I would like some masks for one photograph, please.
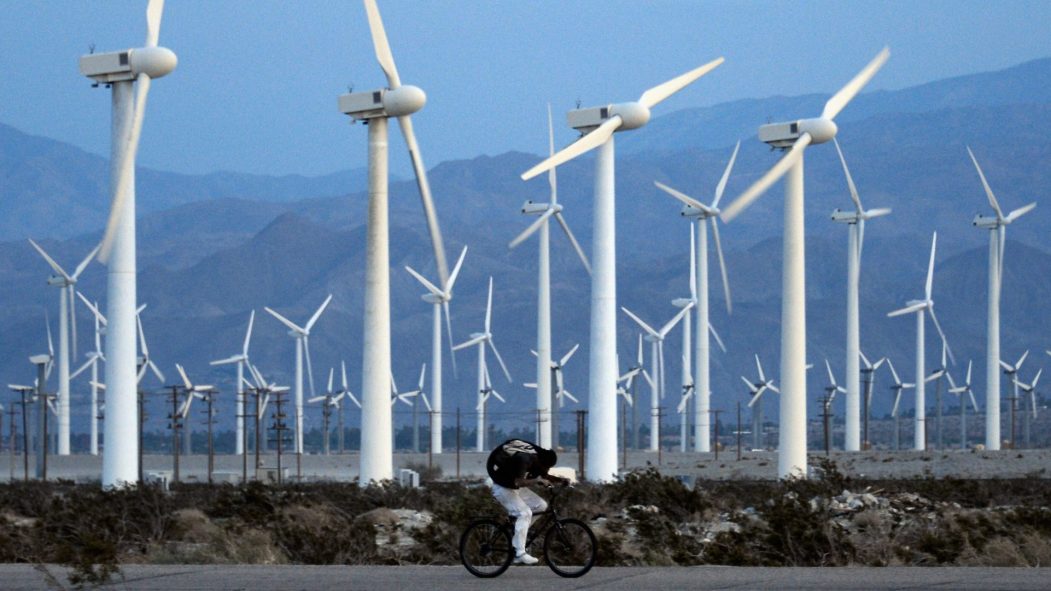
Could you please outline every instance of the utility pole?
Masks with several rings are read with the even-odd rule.
[[[30,357],[30,362],[37,366],[37,377],[36,392],[38,408],[38,435],[36,465],[36,478],[47,481],[47,462],[48,446],[47,415],[48,411],[47,400],[47,395],[45,391],[46,379],[46,367],[51,360],[50,355],[37,355]]]
[[[1016,449],[1016,418],[1017,396],[1009,396],[1010,404],[1010,425],[1011,423],[1010,431],[1011,435],[1010,444],[1010,449]]]
[[[275,433],[274,439],[277,447],[277,484],[281,485],[283,481],[282,459],[283,451],[284,433],[288,428],[284,420],[286,417],[283,406],[285,402],[284,397],[285,392],[280,390],[273,393],[276,398],[275,403],[274,421],[271,424],[271,428]]]
[[[323,409],[322,413],[323,423],[323,453],[326,457],[330,455],[330,441],[331,437],[330,430],[330,419],[332,411],[331,400],[331,395],[327,395],[323,403]]]
[[[139,387],[137,391],[138,423],[138,479],[140,483],[144,482],[143,473],[143,467],[144,427],[147,417],[144,406],[145,392]]]
[[[863,431],[862,435],[861,448],[864,451],[870,449],[871,446],[869,438],[869,417],[871,409],[871,401],[873,381],[872,377],[876,367],[864,367],[859,370],[862,376],[863,385],[862,390],[864,398],[862,409]]]
[[[621,465],[622,469],[626,469],[627,450],[626,427],[627,420],[626,411],[626,401],[622,400],[621,407],[621,435],[620,439],[621,447]]]
[[[205,399],[207,405],[206,409],[208,462],[208,481],[209,485],[213,485],[214,463],[214,447],[213,436],[214,414],[214,400],[217,390],[209,390],[204,393]]]
[[[578,457],[579,479],[586,480],[585,465],[585,430],[587,410],[576,410],[577,424],[577,445]]]
[[[458,481],[460,479],[461,471],[461,459],[460,455],[461,451],[461,414],[460,407],[457,407],[456,416],[456,476]]]
[[[255,399],[254,426],[254,437],[255,467],[257,471],[262,467],[261,458],[262,438],[262,434],[260,426],[262,412],[261,403],[264,392],[262,389],[257,388],[253,390],[253,395]]]
[[[180,478],[179,435],[182,425],[178,412],[179,386],[172,385],[171,388],[170,400],[172,405],[169,417],[169,427],[172,432],[172,439],[171,443],[173,458],[173,482],[179,482]]]
[[[719,444],[719,414],[725,411],[717,409],[710,409],[709,412],[712,416],[712,420],[714,424],[714,434],[715,440],[713,445],[714,453],[714,460],[718,462]]]
[[[344,399],[340,401],[338,419],[338,444],[339,454],[342,455],[345,453],[345,443],[344,436],[345,438],[344,415],[344,410],[347,397],[344,395]]]
[[[14,477],[17,434],[17,424],[15,420],[17,400],[8,410],[10,425],[9,435],[10,439],[9,443],[10,451],[10,467],[9,482],[14,482]]]
[[[246,485],[248,481],[248,401],[248,391],[243,389],[240,399],[241,407],[239,410],[238,420],[242,426],[241,432],[242,462],[242,484]]]
[[[739,400],[737,403],[737,462],[741,461],[742,451],[742,434],[741,403]]]
[[[831,446],[830,437],[830,420],[832,416],[830,409],[831,399],[827,394],[823,401],[823,411],[821,416],[823,420],[824,442],[825,452],[826,456],[830,456],[830,450]]]
[[[651,433],[651,437],[656,437],[656,446],[658,453],[658,466],[662,466],[662,455],[661,438],[660,438],[662,429],[663,407],[656,408],[657,418],[656,424],[657,428],[656,433]]]

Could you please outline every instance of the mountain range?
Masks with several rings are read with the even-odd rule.
[[[139,169],[139,299],[149,305],[143,319],[153,357],[174,381],[174,362],[182,363],[194,378],[232,389],[233,371],[207,365],[238,350],[250,309],[258,310],[251,357],[282,384],[290,382],[293,348],[281,325],[260,310],[266,304],[296,321],[305,319],[330,292],[334,301],[311,335],[316,383],[322,388],[328,369],[346,358],[353,390],[359,386],[365,209],[364,172],[358,169],[320,177],[271,177],[223,173],[195,176]],[[1041,198],[1051,172],[1051,58],[1000,71],[942,80],[907,89],[862,94],[841,116],[839,138],[866,207],[891,207],[895,212],[868,225],[862,272],[862,348],[869,356],[891,355],[904,380],[912,381],[913,323],[884,314],[921,295],[932,230],[940,233],[933,299],[960,365],[951,369],[961,380],[967,360],[984,358],[987,234],[972,227],[971,218],[990,209],[964,146],[971,145],[1006,211]],[[707,202],[738,138],[743,143],[724,204],[762,174],[778,157],[753,137],[759,122],[817,113],[825,97],[812,95],[740,101],[657,116],[646,128],[618,136],[618,301],[654,325],[674,315],[671,299],[688,295],[688,228],[675,202],[653,188],[657,179]],[[33,236],[64,265],[73,266],[97,242],[106,209],[107,162],[72,146],[0,125],[0,296],[0,372],[10,383],[30,379],[26,356],[46,349],[43,309],[57,316],[57,292],[45,284],[49,269],[24,239]],[[515,152],[440,163],[429,172],[451,259],[469,246],[453,305],[455,341],[481,328],[488,276],[495,277],[493,333],[515,379],[513,386],[494,376],[509,405],[491,409],[507,428],[528,426],[534,401],[521,383],[536,380],[530,349],[535,341],[535,240],[508,251],[505,244],[530,222],[518,212],[524,200],[547,201],[547,182],[517,179],[540,156]],[[722,231],[734,302],[733,314],[728,316],[713,272],[712,319],[729,350],[713,354],[713,407],[726,408],[745,397],[738,375],[752,375],[754,352],[776,376],[779,341],[781,192],[777,187]],[[829,146],[807,151],[808,358],[843,372],[846,230],[828,219],[833,209],[851,206],[835,150]],[[418,299],[424,289],[401,268],[407,264],[428,275],[434,274],[414,181],[391,181],[392,308],[395,376],[410,385],[429,356],[431,307]],[[1042,351],[1050,322],[1042,306],[1051,292],[1051,254],[1045,244],[1051,209],[1044,203],[1008,230],[1002,318],[1003,354],[1014,359],[1026,348]],[[583,400],[587,393],[588,277],[557,230],[553,243],[554,350],[559,355],[578,342],[583,346],[566,368],[566,386]],[[585,157],[558,168],[559,202],[585,250],[590,251],[591,160]],[[474,355],[459,354],[457,375],[446,369],[446,410],[474,408]],[[662,405],[675,410],[681,338],[676,330],[667,347],[669,397]],[[634,357],[636,330],[626,315],[618,328],[622,368]],[[92,299],[104,299],[104,267],[91,265],[79,286]],[[888,376],[879,375],[874,405],[879,414],[888,411]],[[73,401],[82,427],[87,384],[77,382]],[[90,345],[89,315],[80,308],[81,351]],[[808,387],[815,402],[827,377],[811,371]],[[928,330],[928,366],[933,366],[940,348]],[[972,381],[982,393],[984,363],[977,362]],[[1023,378],[1040,365],[1035,354]]]

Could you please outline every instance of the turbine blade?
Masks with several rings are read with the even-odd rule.
[[[710,207],[691,197],[673,188],[658,181],[654,181],[654,185],[659,189],[686,205],[708,214],[714,213]]]
[[[859,216],[864,213],[864,209],[861,203],[860,198],[841,149],[837,139],[833,138],[834,144],[842,166],[847,182],[851,198],[855,206],[856,212]]]
[[[609,139],[622,123],[621,117],[615,115],[604,122],[594,130],[584,135],[565,148],[539,163],[521,175],[522,180],[528,180],[538,175],[579,156],[599,146]]]
[[[639,97],[638,102],[650,109],[714,69],[724,62],[724,58],[720,57],[708,63],[683,74],[647,90]]]
[[[933,307],[929,309],[932,320],[941,338],[949,357],[949,358],[954,366],[956,363],[955,358],[950,346],[948,344],[947,340],[934,311]]]
[[[486,339],[489,346],[495,355],[508,382],[513,382],[513,381],[503,360],[501,356],[492,339]]]
[[[72,278],[76,280],[79,276],[90,263],[93,260],[99,249],[97,245],[82,261],[75,269]],[[1035,202],[1032,206],[1035,207]]]
[[[1017,209],[1011,211],[1006,217],[1006,221],[1010,223],[1029,212],[1036,207],[1036,203],[1034,202]]]
[[[444,289],[446,299],[451,298],[452,289],[455,282],[461,269],[468,247],[464,245],[461,251],[461,253],[450,275],[448,282],[445,284]]]
[[[450,276],[446,258],[443,240],[428,180],[427,174],[413,129],[410,116],[402,116],[397,119],[409,151],[428,228],[441,285],[447,284]]]
[[[302,334],[305,330],[303,329],[293,323],[285,317],[268,307],[264,307],[265,312],[266,311],[290,329],[298,334]]]
[[[493,292],[493,279],[490,275],[488,290],[487,305],[484,326],[485,331],[488,335],[491,331],[492,296]]]
[[[566,355],[562,357],[559,363],[560,366],[564,367],[572,356],[573,356],[580,346],[577,342],[570,350]]]
[[[453,351],[457,351],[479,343],[485,340],[485,334],[479,335],[469,340],[459,344],[453,347]]]
[[[165,376],[158,367],[152,360],[147,359],[146,365],[148,366],[158,380],[163,384],[166,380]]]
[[[1005,219],[997,199],[987,181],[985,176],[970,147],[967,146],[968,153],[978,173],[990,205],[994,210],[998,219],[1002,221]]]
[[[643,321],[637,316],[625,307],[621,306],[621,310],[634,320],[635,322],[652,336],[659,337],[659,333]]]
[[[388,83],[392,90],[401,86],[399,77],[380,14],[375,0],[365,0],[364,4],[366,12],[377,61],[387,77]]]
[[[848,83],[827,101],[821,115],[822,118],[834,119],[882,67],[890,55],[889,48],[884,47],[869,64],[868,64]]]
[[[458,375],[455,350],[453,344],[452,336],[451,317],[449,307],[449,302],[446,298],[442,303],[443,313],[446,324],[447,340],[450,350],[450,359],[454,375],[454,380]]]
[[[312,364],[309,346],[309,337],[305,335],[302,338],[302,346],[303,346],[307,364],[307,370],[309,386],[311,395],[316,394],[312,370]]]
[[[797,140],[786,154],[765,174],[736,199],[721,215],[724,222],[731,221],[775,183],[794,165],[799,162],[803,155],[805,148],[813,141],[809,133],[804,133]]]
[[[66,273],[62,267],[32,239],[27,239],[31,244],[45,260],[54,271],[68,281],[73,281],[73,279],[70,275]]]
[[[559,223],[589,275],[591,275],[591,267],[588,259],[581,246],[575,237],[561,213],[556,213],[555,218]]]
[[[243,344],[242,352],[242,356],[247,360],[250,341],[254,324],[255,310],[251,310],[248,326]]]
[[[426,288],[433,295],[440,297],[444,297],[444,292],[416,271],[407,265],[403,268]]]
[[[725,302],[728,314],[732,314],[732,302],[729,283],[728,282],[728,274],[720,239],[720,235],[716,218],[714,217],[708,219],[711,227],[717,255],[723,287]]]
[[[148,5],[146,14],[147,18],[147,28],[146,47],[156,47],[158,43],[162,14],[163,12],[164,0],[150,0]]]
[[[761,364],[760,360],[757,354],[755,354],[755,358],[757,370],[760,382],[766,382],[766,380]]]
[[[682,308],[677,314],[662,327],[659,334],[662,339],[667,335],[670,330],[676,326],[681,319],[692,309],[694,303],[690,303]]]
[[[332,394],[334,390],[333,391],[334,381],[334,368],[330,368],[330,373],[329,371],[328,377],[326,393],[328,394]]]
[[[117,164],[117,181],[114,185],[108,221],[98,251],[98,258],[101,263],[107,264],[112,253],[113,242],[125,208],[124,204],[133,191],[133,187],[129,186],[129,178],[133,173],[139,144],[148,94],[151,83],[150,77],[143,73],[137,76],[137,90],[135,99],[133,119],[127,142],[122,153],[123,157]]]
[[[347,376],[346,369],[345,361],[341,361],[341,383],[343,391],[349,393]]]
[[[557,180],[556,167],[551,167],[548,172],[551,200],[550,202],[553,204],[557,203]],[[549,157],[555,155],[554,144],[553,123],[551,103],[549,102],[547,106],[548,116],[549,138]]]
[[[176,366],[177,370],[181,377],[183,381],[184,385],[187,390],[192,390],[193,386],[188,377],[184,369],[181,365],[177,363]]]
[[[932,243],[927,276],[925,286],[925,296],[927,300],[931,300],[932,294],[933,273],[935,257],[937,233],[933,232]]]
[[[556,209],[550,207],[540,216],[522,232],[511,241],[508,245],[508,249],[513,249],[519,244],[536,232],[550,217],[556,213]]]
[[[723,341],[712,325],[709,321],[708,325],[708,329],[710,333],[714,338],[723,353],[727,353],[727,349]]]
[[[309,332],[313,326],[328,306],[333,298],[332,294],[330,293],[304,327],[305,331]]]
[[[1014,366],[1015,371],[1019,370],[1029,354],[1029,350],[1026,350],[1021,356]]]
[[[724,193],[728,178],[736,160],[741,142],[738,140],[731,157],[717,186],[711,208],[716,209]]]
[[[74,285],[69,285],[61,292],[60,297],[64,297],[68,299],[67,307],[70,315],[71,343],[72,354],[74,359],[78,356],[78,335],[76,317],[76,309],[74,293],[75,289]]]
[[[920,303],[913,304],[900,309],[895,310],[887,314],[887,317],[893,317],[900,316],[906,314],[915,312],[926,308],[927,304],[926,302],[918,302]]]

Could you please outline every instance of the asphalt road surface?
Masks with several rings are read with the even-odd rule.
[[[916,590],[920,589],[1034,591],[1051,589],[1051,570],[1036,568],[930,568],[924,567],[882,568],[744,568],[711,566],[695,567],[596,568],[580,579],[562,579],[545,567],[513,567],[497,579],[477,579],[460,566],[316,566],[128,565],[123,568],[123,574],[102,589],[166,591],[204,590],[287,591],[303,590],[432,591],[443,589],[467,590],[480,589],[506,591],[556,589],[599,589],[603,591],[660,589],[665,590],[765,589],[788,590]],[[0,564],[0,587],[7,591],[71,588],[61,567]]]

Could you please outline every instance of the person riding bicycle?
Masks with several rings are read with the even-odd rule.
[[[498,446],[492,451],[486,463],[487,472],[492,480],[492,495],[516,520],[512,542],[516,555],[514,560],[516,564],[532,565],[539,563],[538,559],[526,553],[525,544],[534,513],[543,512],[547,507],[547,502],[525,486],[543,481],[550,483],[568,484],[569,480],[548,474],[557,461],[557,453],[531,442],[519,439],[509,439]]]

